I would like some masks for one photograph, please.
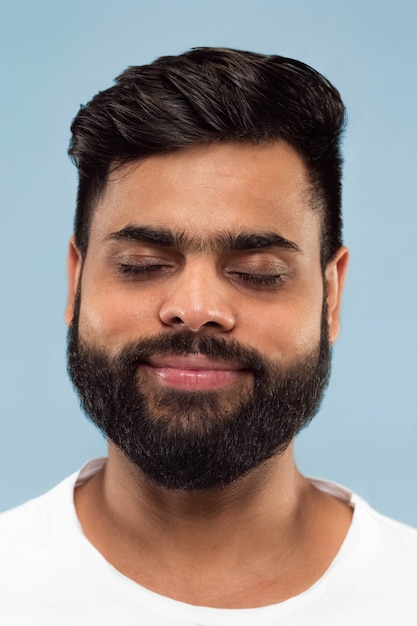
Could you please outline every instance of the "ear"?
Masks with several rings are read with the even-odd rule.
[[[68,292],[67,303],[66,305],[64,318],[67,325],[69,325],[73,318],[75,301],[82,269],[82,257],[75,243],[74,237],[70,238],[67,262]]]
[[[327,316],[329,331],[329,340],[332,345],[335,341],[339,333],[340,325],[340,316],[341,298],[348,266],[349,252],[347,248],[342,246],[337,252],[333,258],[326,267],[325,272],[325,278],[327,290]]]

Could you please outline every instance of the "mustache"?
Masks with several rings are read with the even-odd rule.
[[[255,349],[244,346],[234,339],[225,340],[219,337],[198,335],[189,331],[164,332],[157,335],[136,340],[125,345],[112,359],[114,365],[126,367],[131,371],[135,370],[145,359],[166,355],[173,355],[182,356],[190,354],[200,354],[214,360],[218,359],[227,361],[243,369],[247,369],[258,375],[264,373],[267,369],[267,365],[263,356]],[[87,343],[80,341],[79,351],[88,353],[92,350]],[[100,350],[95,347],[94,352],[101,352],[106,357],[105,349]]]

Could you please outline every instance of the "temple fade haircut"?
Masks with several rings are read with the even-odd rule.
[[[110,168],[159,154],[217,142],[235,141],[253,144],[283,140],[293,147],[303,159],[310,175],[312,208],[321,211],[322,225],[321,258],[323,266],[332,258],[341,244],[341,165],[340,141],[345,121],[345,109],[339,93],[321,74],[300,61],[274,55],[266,55],[236,50],[204,47],[197,48],[178,56],[164,56],[147,65],[130,67],[117,78],[114,86],[97,94],[87,105],[82,107],[71,125],[72,135],[69,152],[79,171],[79,182],[75,223],[75,242],[83,257],[87,250],[90,224],[95,205],[105,188]]]

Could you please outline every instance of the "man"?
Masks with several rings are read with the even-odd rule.
[[[295,467],[292,440],[317,412],[329,377],[331,345],[338,335],[340,302],[349,254],[341,241],[340,135],[344,122],[344,108],[337,91],[318,73],[296,60],[229,50],[203,48],[125,71],[112,88],[98,94],[75,118],[70,153],[80,172],[75,229],[68,256],[69,294],[67,308],[69,373],[87,414],[109,439],[109,459],[92,461],[49,493],[0,517],[0,615],[4,624],[202,624],[206,625],[303,624],[416,624],[417,532],[375,513],[358,497],[335,484],[307,479]]]

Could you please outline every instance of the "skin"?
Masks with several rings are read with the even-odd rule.
[[[114,170],[93,215],[88,251],[83,261],[72,239],[68,259],[69,293],[66,314],[67,324],[72,320],[76,290],[81,279],[80,335],[113,354],[130,341],[173,329],[232,338],[288,365],[312,350],[318,343],[323,299],[323,277],[320,262],[320,216],[309,205],[309,179],[303,161],[291,147],[279,142],[256,145],[224,143],[155,156]],[[154,591],[185,602],[223,608],[257,607],[282,601],[307,589],[326,571],[346,536],[352,513],[347,505],[316,489],[297,471],[292,446],[223,490],[208,492],[179,492],[166,490],[152,483],[111,443],[108,460],[102,472],[75,491],[75,506],[86,536],[108,561],[123,574]],[[160,360],[141,367],[140,374],[151,394],[161,386],[216,390],[228,402],[249,387],[248,371],[236,371],[232,364],[194,358],[175,360],[163,354]],[[325,269],[330,342],[334,342],[340,329],[340,301],[348,260],[347,248],[342,247]],[[219,243],[219,234],[275,233],[295,245],[291,247],[273,246],[232,250]],[[167,247],[143,242],[114,233],[138,226],[187,234],[189,242]],[[126,272],[125,266],[158,265],[149,274]]]

